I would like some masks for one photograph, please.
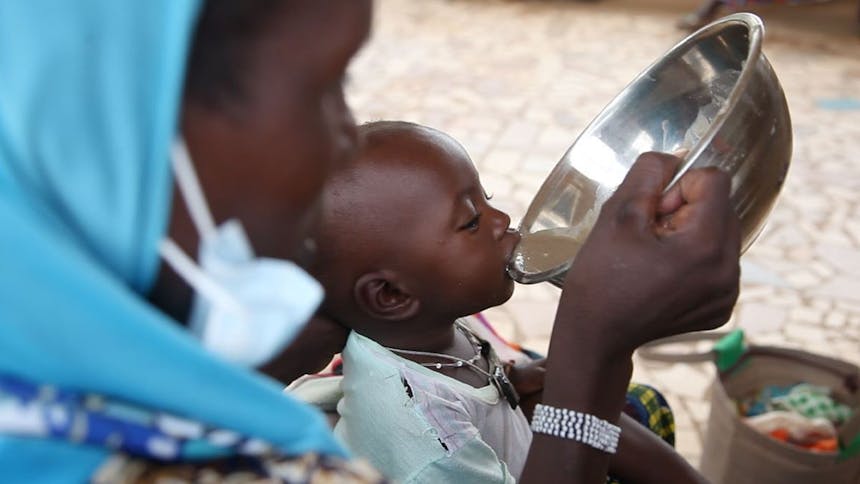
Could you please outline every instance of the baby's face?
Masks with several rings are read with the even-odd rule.
[[[403,249],[408,251],[408,267],[422,302],[433,307],[450,308],[454,316],[462,316],[501,304],[512,295],[513,283],[506,273],[506,266],[519,240],[519,233],[509,228],[511,217],[491,206],[474,166],[467,154],[453,139],[440,133],[428,142],[423,142],[408,152],[409,175],[398,180],[405,195],[399,199],[397,211],[414,215],[416,222],[406,235],[407,241]]]

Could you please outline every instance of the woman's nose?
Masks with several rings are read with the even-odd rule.
[[[345,98],[341,97],[340,114],[339,118],[344,135],[348,141],[350,148],[350,155],[353,156],[360,150],[360,142],[358,134],[358,130],[353,113],[346,102]]]
[[[349,164],[357,154],[360,149],[358,132],[354,117],[346,102],[343,91],[333,93],[326,99],[325,108],[326,121],[330,134],[333,153],[334,169],[342,168]]]

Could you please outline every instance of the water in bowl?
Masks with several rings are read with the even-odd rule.
[[[587,230],[574,230],[569,227],[556,228],[543,230],[528,234],[524,234],[515,254],[514,262],[523,273],[538,273],[552,270],[570,261],[575,257],[588,234]]]

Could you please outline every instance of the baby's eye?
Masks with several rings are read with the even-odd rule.
[[[479,228],[479,224],[481,213],[477,213],[474,217],[461,227],[461,230],[465,230],[474,231]]]

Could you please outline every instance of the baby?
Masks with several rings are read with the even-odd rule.
[[[509,365],[461,318],[504,303],[513,293],[513,284],[505,268],[519,240],[508,215],[491,206],[468,154],[454,139],[434,129],[404,122],[376,122],[359,127],[364,148],[356,161],[332,180],[325,190],[316,261],[312,271],[328,290],[323,314],[353,329],[343,352],[343,396],[337,407],[341,417],[334,431],[356,454],[367,459],[388,477],[403,482],[514,482],[522,471],[531,440],[531,430],[507,375],[522,389],[532,393],[541,369],[534,365],[509,372]],[[695,471],[666,444],[631,419],[623,417],[621,445],[613,460],[612,473],[644,482],[671,482],[665,478],[695,475]]]

